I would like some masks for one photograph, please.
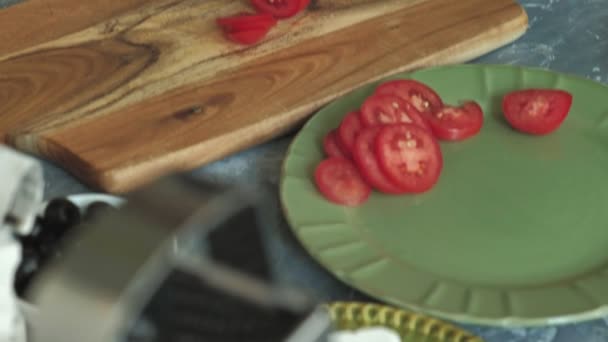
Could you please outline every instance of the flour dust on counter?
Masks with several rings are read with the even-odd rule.
[[[591,73],[586,75],[589,78],[594,80],[598,82],[607,83],[608,83],[608,75],[605,70],[603,73],[602,70],[599,66],[596,66],[592,68]]]
[[[608,59],[606,55],[608,48],[608,0],[529,0],[521,2],[529,16],[529,30],[524,39],[518,41],[483,57],[478,61],[486,63],[511,64],[539,67],[581,76],[597,82],[608,84]]]
[[[526,8],[538,8],[547,11],[553,11],[553,7],[555,4],[560,2],[560,0],[540,0],[540,1],[528,3],[523,5]]]
[[[521,328],[501,329],[485,328],[481,329],[475,327],[465,326],[466,329],[478,335],[484,337],[485,341],[492,342],[556,342],[555,339],[558,333],[558,329],[554,327],[542,328]]]
[[[539,43],[515,43],[501,50],[497,57],[502,60],[504,64],[523,64],[523,62],[528,65],[536,65],[545,68],[551,67],[552,62],[556,60],[556,54],[555,50],[551,45]]]

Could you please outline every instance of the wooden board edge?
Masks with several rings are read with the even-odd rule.
[[[73,169],[67,170],[74,176],[92,187],[111,193],[121,194],[139,188],[157,179],[175,172],[183,172],[213,162],[251,146],[266,142],[291,130],[312,115],[317,109],[365,84],[356,84],[334,95],[315,101],[314,110],[300,108],[296,108],[280,116],[276,116],[265,121],[263,126],[255,124],[215,139],[206,141],[172,152],[161,158],[153,158],[140,161],[136,164],[110,170],[96,170],[70,151],[56,143],[44,134],[40,136],[30,135],[11,137],[11,143],[23,150],[46,157],[62,165],[72,165]],[[369,79],[367,83],[375,82],[389,75],[432,66],[453,64],[466,62],[513,42],[525,34],[528,26],[528,17],[523,7],[518,5],[520,12],[519,16],[497,28],[483,33],[438,52],[417,63],[405,65],[400,69]],[[238,145],[225,143],[242,139],[244,130],[257,132],[246,140],[242,140]],[[490,43],[482,45],[478,42],[490,39]]]

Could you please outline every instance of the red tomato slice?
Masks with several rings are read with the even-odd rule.
[[[371,190],[370,186],[365,183],[354,164],[350,161],[346,159],[337,157],[332,157],[321,162],[317,167],[315,171],[315,178],[316,184],[319,190],[324,196],[328,200],[335,203],[348,206],[357,206],[365,202],[369,197]]]
[[[482,129],[484,117],[481,107],[476,103],[471,101],[464,103],[461,107],[445,106],[440,110],[431,115],[429,121],[434,135],[439,139],[453,141],[458,141],[467,139],[477,134]]]
[[[363,125],[360,119],[360,114],[357,110],[356,112],[352,112],[346,115],[343,120],[338,129],[338,135],[339,145],[343,147],[344,151],[351,156],[356,137],[363,126]]]
[[[267,32],[271,29],[273,25],[266,24],[262,23],[255,23],[253,24],[234,24],[229,26],[223,27],[222,26],[222,30],[226,33],[235,33],[251,31],[255,31],[266,30],[266,33]]]
[[[226,36],[231,40],[238,43],[247,45],[254,44],[262,40],[266,35],[270,29],[270,28],[254,29],[243,31],[225,32]]]
[[[259,11],[264,13],[268,13],[278,18],[286,18],[291,17],[295,15],[301,11],[301,0],[251,0],[252,5]]]
[[[226,31],[230,32],[253,29],[258,29],[270,27],[276,25],[277,21],[272,15],[265,13],[238,13],[240,14],[228,17],[217,18],[216,23]]]
[[[440,96],[430,87],[418,81],[409,79],[410,80],[401,80],[389,81],[382,84],[376,89],[376,93],[383,94],[393,94],[400,97],[409,102],[424,116],[431,113],[435,112],[443,107],[443,102]]]
[[[509,93],[503,99],[503,111],[506,119],[512,127],[522,132],[531,134],[540,135],[548,134],[559,128],[569,113],[573,100],[572,95],[566,91],[550,89],[529,89]]]
[[[410,103],[395,95],[376,94],[367,98],[361,108],[361,120],[365,126],[369,127],[379,125],[399,123],[411,123],[422,127],[426,129],[430,128],[418,110]]]
[[[323,143],[323,147],[325,152],[328,157],[337,157],[348,158],[346,154],[342,150],[340,146],[337,141],[337,134],[336,130],[331,130],[325,137]]]
[[[309,6],[310,2],[310,0],[299,0],[301,1],[300,6],[300,11],[305,9]]]
[[[387,178],[406,192],[413,193],[421,193],[430,190],[438,181],[443,165],[442,153],[439,145],[430,132],[418,126],[410,124],[396,124],[382,127],[376,139],[376,153],[380,166]]]
[[[357,137],[353,151],[353,156],[361,174],[368,184],[379,191],[390,194],[400,194],[405,192],[388,179],[381,170],[376,157],[375,150],[375,140],[382,126],[376,126],[374,127],[364,128]]]

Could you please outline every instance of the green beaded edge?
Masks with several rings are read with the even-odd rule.
[[[438,342],[484,342],[484,340],[460,328],[437,319],[385,305],[372,303],[354,302],[334,302],[323,305],[327,309],[333,322],[339,330],[353,330],[365,327],[382,326],[393,329],[403,338],[410,334],[418,334],[433,339]]]

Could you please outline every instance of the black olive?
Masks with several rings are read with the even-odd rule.
[[[21,260],[15,275],[15,288],[19,296],[23,296],[29,285],[38,272],[42,268],[52,259],[61,257],[61,250],[58,248],[56,240],[46,239],[41,238],[41,236],[29,235],[17,237],[22,247]]]
[[[20,297],[24,297],[26,292],[28,288],[42,264],[41,259],[37,256],[30,256],[26,259],[22,260],[17,269],[15,276],[15,289],[17,293]]]
[[[80,209],[73,203],[67,199],[62,198],[58,198],[50,201],[45,209],[41,222],[39,236],[42,240],[59,241],[65,234],[69,230],[80,223],[81,219]]]
[[[84,220],[88,221],[97,217],[105,212],[109,211],[114,209],[114,207],[109,204],[105,202],[100,201],[96,201],[88,205],[85,211]]]
[[[36,259],[42,256],[41,243],[37,237],[30,235],[26,235],[28,236],[23,236],[19,237],[19,241],[22,247],[22,260],[25,261],[31,259]]]
[[[24,259],[28,255],[35,254],[41,258],[46,258],[54,253],[56,249],[58,241],[63,237],[63,233],[56,231],[59,230],[67,231],[67,229],[58,229],[45,225],[43,218],[38,218],[37,223],[30,235],[19,237],[23,247],[23,255]]]

